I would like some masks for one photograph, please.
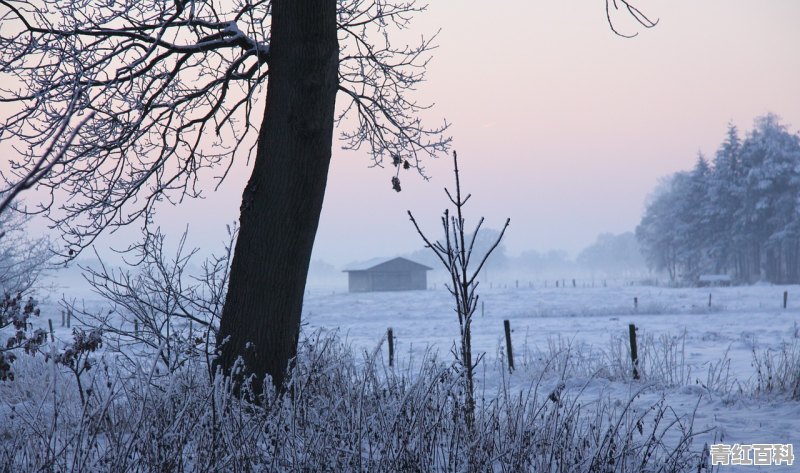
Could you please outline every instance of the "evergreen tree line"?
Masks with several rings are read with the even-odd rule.
[[[650,269],[665,271],[673,283],[693,284],[701,274],[728,274],[738,283],[768,282],[775,283],[800,283],[800,157],[800,135],[791,133],[776,115],[769,114],[755,120],[754,127],[742,140],[735,125],[729,125],[725,139],[710,162],[700,153],[693,169],[676,173],[663,181],[649,199],[645,213],[635,232]]]

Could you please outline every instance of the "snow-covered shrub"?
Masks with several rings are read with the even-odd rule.
[[[209,384],[202,360],[191,360],[167,376],[155,377],[156,362],[142,368],[138,378],[115,374],[112,360],[100,359],[101,370],[93,370],[94,402],[82,403],[68,383],[70,376],[39,356],[25,361],[39,363],[42,368],[25,370],[36,375],[40,388],[24,394],[7,391],[18,384],[0,384],[0,454],[0,465],[10,471],[256,471],[357,471],[386,472],[407,471],[676,472],[703,471],[706,459],[701,446],[693,446],[692,416],[677,415],[663,401],[645,402],[642,387],[627,399],[593,395],[559,377],[521,378],[520,371],[510,376],[501,364],[483,366],[500,382],[477,391],[474,427],[469,429],[461,412],[465,387],[452,363],[441,363],[432,352],[417,360],[400,359],[393,368],[382,361],[379,350],[358,355],[333,336],[315,333],[302,340],[286,395],[276,396],[271,390],[260,406],[241,400],[222,377]],[[19,385],[31,386],[32,379]]]
[[[783,342],[778,349],[767,349],[760,352],[753,346],[753,365],[756,370],[756,376],[753,389],[755,395],[776,395],[787,396],[794,400],[800,400],[800,343],[795,339],[791,343]]]
[[[84,388],[82,380],[82,375],[93,367],[97,362],[91,358],[91,354],[98,350],[102,345],[102,331],[99,329],[93,329],[88,332],[79,328],[73,328],[73,342],[69,344],[59,351],[53,350],[45,354],[46,359],[52,358],[55,364],[64,366],[70,370],[74,376],[82,403],[86,404],[87,396],[91,395],[94,390],[90,387]]]
[[[13,333],[9,338],[0,338],[0,381],[14,381],[14,373],[11,364],[16,360],[18,351],[31,355],[36,353],[40,345],[45,342],[47,333],[40,329],[30,332],[29,327],[29,320],[31,316],[39,316],[41,310],[36,307],[36,302],[33,298],[23,301],[22,292],[13,297],[6,293],[0,304],[0,335],[4,329],[10,328]]]
[[[134,271],[108,268],[104,265],[97,269],[85,268],[85,274],[94,291],[104,298],[109,305],[109,310],[98,312],[65,301],[65,305],[85,324],[102,330],[107,349],[117,354],[118,362],[131,372],[135,372],[140,364],[154,356],[159,359],[159,376],[174,372],[192,359],[197,358],[204,360],[208,374],[212,377],[211,361],[220,315],[226,292],[231,251],[238,230],[235,226],[228,228],[229,236],[221,255],[212,255],[202,263],[199,274],[191,274],[189,268],[198,249],[189,250],[185,248],[186,232],[182,237],[175,252],[169,255],[164,251],[165,239],[164,234],[158,233],[133,250],[133,257],[139,262]]]

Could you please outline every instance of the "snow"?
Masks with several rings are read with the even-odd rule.
[[[240,29],[235,21],[230,21],[225,27],[224,31],[231,34],[226,40],[232,42],[243,38],[251,47],[255,51],[260,55],[268,55],[270,48],[269,44],[259,42],[248,36]]]
[[[761,285],[744,287],[668,288],[647,286],[563,287],[488,288],[481,284],[479,307],[473,321],[473,354],[485,353],[479,369],[477,390],[490,396],[503,381],[516,390],[525,388],[541,374],[541,361],[554,351],[570,349],[580,364],[591,366],[616,348],[626,348],[629,323],[637,327],[640,358],[643,353],[659,354],[665,343],[675,348],[670,355],[679,357],[672,362],[683,365],[682,379],[673,383],[626,380],[604,374],[582,373],[568,379],[567,390],[585,402],[605,398],[622,403],[641,390],[634,404],[644,409],[663,399],[678,414],[694,415],[694,432],[700,432],[698,449],[705,443],[750,444],[763,443],[800,445],[800,403],[776,393],[751,394],[756,377],[752,353],[767,350],[779,351],[788,344],[800,342],[800,286]],[[439,360],[452,360],[451,350],[458,337],[458,326],[450,295],[445,289],[401,292],[353,293],[312,288],[307,292],[303,313],[303,331],[334,330],[358,353],[371,353],[379,347],[386,356],[386,328],[393,327],[398,364],[423,359],[429,350],[438,351]],[[44,329],[52,318],[57,343],[69,341],[71,330],[60,326],[58,302],[51,300],[42,303],[42,316],[33,322]],[[719,368],[724,357],[730,360],[727,392],[707,388],[710,369]],[[505,350],[503,322],[510,320],[516,370],[509,376],[502,367]],[[719,471],[794,471],[792,466],[724,467]],[[102,306],[102,302],[87,296],[86,306]],[[552,378],[542,385],[553,389],[557,380]],[[783,309],[783,292],[788,291],[788,307]]]
[[[709,430],[699,438],[710,444],[719,442],[744,444],[765,443],[800,445],[800,403],[773,395],[756,398],[738,393],[737,386],[751,386],[755,379],[752,351],[779,350],[782,343],[798,342],[800,316],[800,286],[761,286],[680,289],[634,286],[595,288],[539,288],[482,290],[483,316],[480,301],[473,322],[473,353],[486,353],[483,363],[487,368],[482,382],[490,386],[499,382],[497,370],[491,369],[504,351],[503,319],[509,319],[512,329],[512,344],[518,369],[511,378],[512,384],[524,385],[532,374],[524,367],[535,366],[537,350],[546,351],[549,345],[560,342],[576,347],[583,353],[609,349],[614,338],[627,340],[628,323],[637,326],[640,354],[647,339],[657,340],[661,337],[683,340],[681,349],[692,384],[674,387],[654,386],[637,400],[643,405],[653,404],[663,395],[674,410],[689,414],[697,406],[694,431]],[[438,350],[441,358],[446,358],[458,335],[458,326],[449,293],[444,290],[406,292],[348,293],[312,289],[306,297],[303,318],[306,332],[316,329],[338,329],[355,350],[371,352],[384,337],[389,326],[394,330],[396,352],[421,358],[427,349]],[[608,396],[624,401],[638,385],[598,378],[572,380],[575,386],[586,384],[582,397]],[[727,396],[704,389],[709,369],[726,356],[730,358],[731,391]],[[745,466],[743,471],[793,471],[791,466]],[[790,294],[787,310],[782,308],[784,290]],[[728,466],[720,471],[737,471],[740,467]],[[638,308],[634,308],[634,297],[638,298]]]

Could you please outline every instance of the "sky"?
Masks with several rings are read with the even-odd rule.
[[[661,177],[691,167],[700,151],[711,157],[723,138],[728,122],[748,131],[755,117],[773,111],[795,132],[800,128],[800,27],[800,2],[793,0],[744,1],[740,0],[641,0],[635,3],[659,24],[646,31],[620,16],[616,23],[623,32],[640,34],[631,40],[615,36],[607,25],[603,0],[571,0],[555,1],[505,0],[489,4],[472,0],[432,0],[428,10],[418,17],[408,35],[412,39],[441,30],[425,81],[419,86],[414,98],[436,106],[424,115],[432,126],[447,118],[460,163],[463,185],[473,196],[466,210],[468,222],[484,216],[488,227],[499,228],[507,216],[512,220],[505,243],[511,255],[527,250],[563,249],[573,256],[593,242],[598,234],[633,231],[641,218],[646,198]],[[403,191],[397,194],[389,185],[395,169],[372,168],[365,152],[344,151],[335,141],[328,187],[313,256],[340,267],[354,261],[407,253],[423,247],[405,212],[411,210],[431,236],[439,235],[439,217],[447,202],[443,188],[452,184],[452,160],[445,156],[425,163],[429,181],[409,171],[400,174]],[[162,209],[156,220],[170,233],[178,233],[189,223],[191,244],[213,249],[221,245],[227,224],[237,219],[240,197],[249,169],[242,168],[205,201],[184,203],[179,209]],[[124,234],[104,240],[119,247]]]
[[[506,240],[507,251],[563,249],[574,255],[604,232],[618,233],[634,230],[643,213],[645,200],[661,177],[692,166],[700,150],[712,157],[730,121],[748,131],[755,117],[771,111],[781,116],[794,132],[800,129],[800,32],[800,2],[789,0],[754,2],[734,0],[668,0],[639,2],[642,10],[660,22],[652,29],[635,28],[621,16],[618,26],[625,32],[640,32],[633,40],[614,36],[605,20],[604,1],[594,0],[492,2],[435,0],[417,24],[420,32],[441,31],[426,82],[419,87],[419,99],[437,103],[430,117],[452,121],[453,148],[459,152],[463,184],[473,197],[466,211],[473,221],[483,215],[488,226],[498,228],[507,216],[512,220]],[[430,182],[409,173],[402,174],[403,192],[395,193],[390,187],[391,169],[369,169],[367,156],[335,150],[314,256],[338,264],[374,256],[389,256],[418,248],[420,243],[404,211],[411,210],[431,233],[439,232],[438,217],[446,204],[443,187],[452,184],[451,161],[446,156],[427,164]]]

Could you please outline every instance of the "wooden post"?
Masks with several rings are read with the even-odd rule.
[[[49,328],[51,337],[51,342],[54,342],[54,332],[53,328],[52,319],[48,319]]]
[[[788,296],[788,291],[784,291],[783,296],[783,308],[785,309],[787,308]]]
[[[66,318],[65,311],[63,310],[61,310],[61,327],[64,327],[66,323]]]
[[[638,309],[638,297],[634,297],[634,308],[637,309]]]
[[[572,282],[573,288],[576,288],[576,280],[574,279],[572,279]]]
[[[560,281],[556,280],[556,288],[560,287],[559,286],[559,282]]]
[[[633,379],[637,380],[640,378],[638,370],[638,355],[636,337],[636,328],[634,324],[629,324],[629,339],[631,352],[631,356],[633,371]]]
[[[388,348],[389,356],[389,366],[392,367],[394,359],[394,349],[393,330],[390,326],[387,331]]]
[[[67,310],[66,319],[66,324],[67,328],[70,328],[71,326],[71,319],[72,313],[71,309],[69,309]]]
[[[712,295],[713,294],[709,293],[708,303],[708,307],[711,308],[712,304]]]
[[[504,320],[504,327],[506,343],[508,364],[509,368],[509,372],[513,372],[514,368],[513,354],[511,338],[510,321],[508,320]]]

